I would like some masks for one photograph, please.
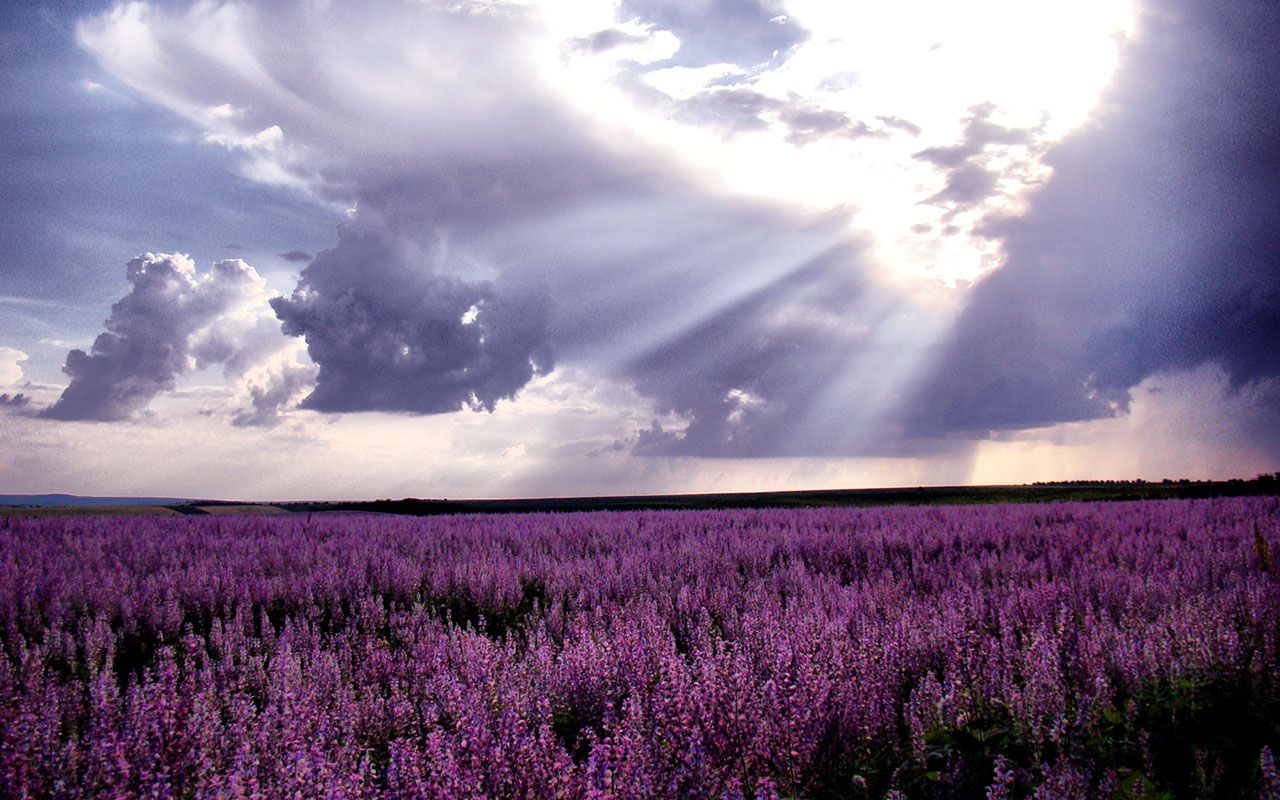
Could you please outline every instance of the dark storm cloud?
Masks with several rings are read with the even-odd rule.
[[[280,254],[280,257],[291,263],[302,263],[309,262],[313,256],[300,250],[293,250]]]
[[[451,412],[467,407],[492,410],[498,400],[513,397],[529,380],[553,367],[548,338],[549,319],[546,299],[534,291],[502,291],[489,281],[470,281],[434,271],[434,264],[416,262],[397,248],[369,212],[341,227],[339,242],[333,249],[321,252],[304,271],[292,296],[271,301],[286,334],[305,337],[312,360],[319,366],[315,388],[301,407],[326,412],[378,410],[426,414]]]
[[[986,234],[1002,238],[1008,263],[981,281],[908,412],[916,432],[1021,428],[1123,413],[1132,387],[1154,373],[1216,362],[1236,388],[1280,377],[1280,208],[1274,198],[1280,179],[1280,59],[1275,58],[1273,35],[1280,27],[1280,10],[1273,4],[1247,0],[1225,5],[1153,1],[1143,10],[1139,37],[1124,48],[1120,69],[1095,120],[1046,154],[1054,176],[1035,196],[1025,217],[988,222]],[[935,148],[919,156],[952,168],[968,158],[967,152]],[[1266,436],[1277,445],[1275,427]]]
[[[535,276],[508,275],[503,263],[477,265],[469,252],[472,237],[598,202],[623,204],[652,190],[665,163],[646,149],[594,130],[540,79],[531,61],[537,30],[518,8],[491,16],[460,7],[382,2],[364,8],[283,6],[244,12],[253,21],[227,35],[261,59],[265,77],[250,79],[233,63],[209,65],[207,55],[186,41],[194,23],[213,11],[198,4],[184,13],[149,7],[142,11],[166,68],[138,72],[126,57],[117,62],[142,90],[187,110],[228,106],[247,111],[219,121],[223,141],[253,140],[255,131],[276,130],[273,168],[302,177],[318,195],[358,207],[342,227],[337,244],[308,263],[293,294],[272,303],[287,335],[303,337],[319,373],[303,407],[327,412],[382,411],[441,413],[468,407],[491,409],[554,364],[548,335],[552,303]],[[399,32],[373,62],[413,64],[412,92],[331,91],[328,73],[368,75],[371,56],[351,31],[381,35],[389,29]],[[80,39],[109,63],[120,54],[122,30],[110,16],[84,22]],[[434,70],[436,64],[466,64],[466,69],[443,81]],[[304,104],[282,100],[277,86],[288,84]],[[422,68],[420,47],[431,42],[432,68]]]
[[[623,0],[621,17],[635,17],[660,29],[669,30],[681,40],[680,49],[669,63],[685,66],[700,66],[715,63],[731,63],[748,66],[769,61],[775,52],[784,53],[805,40],[809,33],[783,16],[783,3],[775,0]]]
[[[387,411],[420,414],[493,407],[560,361],[637,384],[644,396],[692,421],[674,449],[711,454],[763,453],[774,444],[794,452],[831,443],[785,436],[845,365],[849,337],[836,306],[859,300],[863,264],[847,244],[847,217],[815,217],[707,187],[677,159],[607,123],[592,120],[537,80],[526,22],[516,17],[453,13],[441,7],[389,2],[358,10],[341,4],[273,6],[227,36],[262,62],[265,78],[254,82],[186,42],[193,20],[152,8],[146,19],[166,67],[139,72],[125,59],[118,66],[145,92],[180,109],[230,106],[246,109],[225,135],[247,136],[279,126],[281,169],[313,178],[314,191],[357,207],[336,242],[303,269],[296,291],[271,303],[287,334],[303,338],[318,373],[302,407],[323,412]],[[857,126],[811,106],[756,97],[748,87],[724,87],[735,124],[746,124],[753,108],[804,136],[841,135],[840,125]],[[376,35],[389,28],[404,32],[373,60],[376,68],[405,63],[405,92],[332,91],[330,75],[370,75],[370,55],[357,32]],[[298,386],[282,375],[253,385],[240,424],[270,424]],[[84,25],[81,38],[110,64],[133,35],[100,18]],[[429,69],[413,74],[424,43],[433,44],[432,63],[467,65],[443,82]],[[199,4],[188,13],[202,20],[211,11]]]
[[[567,131],[551,139],[522,143],[522,159],[510,161],[497,157],[432,161],[397,176],[366,175],[357,214],[341,225],[337,245],[318,254],[303,271],[292,296],[271,301],[287,335],[304,337],[311,360],[319,367],[315,389],[302,403],[302,408],[326,412],[386,411],[433,415],[468,408],[493,410],[498,400],[513,398],[529,380],[554,368],[551,322],[556,300],[540,285],[541,275],[523,276],[501,261],[483,267],[493,278],[469,277],[475,257],[470,248],[473,237],[593,203],[644,198],[652,182],[642,158],[635,164],[609,161],[597,145]],[[566,295],[582,288],[569,285]]]
[[[113,305],[103,333],[96,338],[90,351],[71,350],[63,369],[71,381],[58,400],[41,415],[51,419],[115,421],[130,418],[160,392],[173,389],[178,376],[188,371],[197,357],[193,350],[193,337],[229,312],[259,300],[264,284],[253,268],[239,260],[218,261],[205,275],[197,274],[191,261],[183,256],[147,253],[128,262],[127,277],[132,287],[129,293]]]

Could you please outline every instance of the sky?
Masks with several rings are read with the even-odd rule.
[[[1280,5],[1255,0],[1212,5],[1181,0],[924,1],[862,4],[807,0],[471,0],[67,2],[5,4],[0,22],[0,491],[247,499],[559,496],[1115,479],[1248,477],[1280,468],[1280,98]]]

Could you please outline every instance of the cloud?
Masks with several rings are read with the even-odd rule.
[[[264,293],[247,299],[239,308],[229,309],[193,334],[187,342],[194,369],[200,370],[220,364],[225,377],[232,378],[238,377],[284,347],[288,340],[282,336],[280,323],[274,316],[267,302],[273,294]]]
[[[724,62],[745,65],[754,65],[769,61],[777,54],[785,53],[808,38],[808,32],[783,15],[784,5],[780,0],[623,0],[620,11],[623,18],[636,18],[673,33],[680,39],[681,48],[672,61],[677,64],[695,66]]]
[[[286,334],[304,341],[311,364],[242,374],[240,425],[271,424],[306,391],[309,366],[316,380],[300,407],[327,414],[378,410],[431,416],[470,407],[500,412],[558,365],[603,380],[625,380],[650,402],[657,421],[609,436],[647,454],[724,457],[898,452],[891,412],[947,316],[930,314],[931,291],[875,278],[871,261],[904,252],[921,261],[966,258],[894,239],[920,223],[916,204],[929,193],[949,207],[977,203],[1013,173],[997,161],[1040,138],[966,94],[944,106],[945,125],[963,117],[960,141],[919,149],[923,104],[876,101],[855,112],[854,86],[814,97],[819,82],[849,64],[830,58],[806,78],[761,65],[805,38],[771,3],[714,2],[632,4],[576,26],[555,19],[555,6],[503,4],[490,14],[467,13],[468,4],[213,4],[121,6],[80,24],[79,39],[120,83],[198,124],[207,143],[228,147],[255,180],[279,185],[285,175],[312,200],[333,209],[354,209],[334,244],[304,267],[298,286],[272,304]],[[675,58],[646,64],[692,91],[651,94],[648,109],[610,80],[642,84],[639,65],[608,70],[599,82],[570,74],[565,59],[625,60],[631,33],[665,31],[681,38]],[[773,137],[743,136],[719,148],[714,135],[669,122],[673,107],[729,132],[769,128]],[[890,199],[863,215],[890,231],[872,248],[852,235],[850,210],[882,195]],[[190,355],[201,362],[232,363],[215,328]],[[738,157],[710,166],[679,144],[697,140]],[[846,164],[870,165],[863,149],[889,154],[894,170],[843,171]],[[754,181],[753,198],[785,186],[786,202],[750,200],[733,192]],[[946,174],[944,191],[917,189],[935,166]],[[847,140],[849,159],[821,158],[837,140]],[[870,189],[845,191],[866,173]],[[722,27],[699,28],[714,16]]]
[[[1280,79],[1280,62],[1272,57],[1268,33],[1280,23],[1280,13],[1272,4],[1248,1],[1211,9],[1191,2],[1152,2],[1145,7],[1137,37],[1126,46],[1119,71],[1092,122],[1045,154],[1054,177],[1033,196],[1025,216],[987,220],[983,232],[1001,241],[1007,264],[978,283],[955,328],[906,411],[916,432],[983,431],[1024,428],[1121,415],[1131,406],[1131,390],[1151,375],[1216,363],[1237,391],[1275,378],[1280,372],[1280,212],[1273,199],[1280,168],[1273,132],[1280,128],[1280,99],[1272,89]],[[974,155],[971,147],[922,151],[921,157],[955,169]],[[1274,427],[1264,436],[1280,451]],[[1264,414],[1260,399],[1249,417]]]
[[[731,87],[706,90],[673,104],[676,118],[691,124],[711,126],[731,134],[750,131],[765,130],[769,127],[764,115],[777,109],[782,103],[753,89],[740,87]]]
[[[1274,429],[1280,422],[1280,381],[1267,380],[1236,390],[1221,367],[1208,364],[1187,370],[1152,374],[1132,389],[1128,412],[1124,415],[1057,425],[1048,428],[1000,432],[981,442],[975,452],[973,483],[1000,483],[1077,478],[1241,478],[1275,470],[1276,459]]]
[[[272,303],[286,334],[302,338],[317,370],[315,388],[300,405],[321,412],[389,411],[429,415],[471,408],[491,410],[561,361],[561,351],[602,376],[617,372],[619,354],[661,347],[675,325],[688,327],[699,315],[714,314],[795,267],[820,240],[823,248],[842,237],[840,220],[822,222],[760,202],[729,198],[717,187],[696,184],[690,166],[607,120],[587,114],[540,66],[546,33],[536,13],[511,6],[494,15],[474,15],[433,5],[378,3],[358,13],[339,7],[193,6],[184,10],[132,5],[82,23],[79,37],[122,81],[207,128],[210,141],[244,143],[243,158],[276,160],[275,172],[304,176],[316,197],[357,210],[340,227],[338,242],[304,267],[296,290]],[[374,58],[352,31],[382,32],[399,31]],[[154,45],[149,60],[129,44],[140,28]],[[807,132],[831,125],[827,119],[796,117]],[[244,111],[233,116],[207,114],[223,103]],[[758,262],[753,275],[742,277],[743,258]],[[375,76],[378,90],[351,76]],[[262,145],[260,131],[281,131]],[[641,22],[621,30],[648,31]]]
[[[958,168],[976,157],[981,156],[991,145],[1015,145],[1028,143],[1031,139],[1031,131],[1011,128],[992,122],[990,118],[997,110],[993,104],[985,103],[972,107],[964,125],[962,141],[957,144],[927,148],[914,154],[914,158],[948,169]]]
[[[271,303],[287,335],[305,337],[310,355],[319,368],[314,391],[301,403],[303,408],[328,412],[380,410],[428,414],[471,408],[491,411],[499,400],[513,397],[529,380],[554,366],[549,343],[549,313],[545,298],[532,290],[519,290],[487,281],[469,281],[435,272],[432,264],[407,258],[368,213],[341,226],[339,241],[335,248],[321,252],[303,272],[298,286],[290,297],[273,299]],[[371,272],[378,275],[378,281],[367,280]]]
[[[931,147],[916,152],[912,158],[932,164],[942,170],[946,177],[944,188],[928,198],[924,202],[951,208],[951,212],[943,221],[947,221],[957,212],[979,206],[988,198],[998,194],[999,171],[988,166],[992,152],[1003,153],[1008,147],[1032,144],[1035,131],[1008,127],[992,122],[991,118],[997,109],[993,104],[985,103],[971,108],[963,129],[962,140],[957,144]],[[886,125],[910,130],[897,120],[885,120]]]
[[[18,409],[26,407],[30,402],[30,397],[23,393],[9,394],[11,393],[0,393],[0,407]]]
[[[300,348],[293,347],[280,350],[271,358],[245,371],[237,387],[238,398],[231,415],[231,423],[238,427],[273,427],[284,421],[286,413],[296,408],[315,385],[318,368],[315,364],[304,360]]]
[[[77,40],[124,84],[200,126],[204,141],[230,148],[240,155],[244,172],[261,183],[294,185],[334,208],[365,207],[404,196],[439,215],[428,226],[472,220],[481,209],[495,215],[539,201],[553,202],[571,187],[617,179],[617,171],[636,171],[615,160],[602,130],[594,130],[559,87],[542,79],[549,23],[535,9],[519,3],[409,3],[375,0],[358,9],[341,4],[267,5],[194,3],[184,7],[132,2],[79,22]],[[224,105],[241,111],[233,116],[208,113]],[[366,35],[382,42],[375,53],[364,45]]]
[[[822,454],[830,456],[881,452],[893,446],[878,435],[875,421],[880,411],[874,391],[867,391],[862,380],[850,387],[834,376],[847,374],[848,364],[877,359],[897,349],[877,323],[884,317],[904,312],[904,308],[852,269],[863,255],[856,244],[844,244],[832,248],[633,361],[626,369],[641,394],[655,398],[657,411],[672,414],[681,422],[673,425],[655,423],[640,432],[633,448],[636,455],[739,457]],[[844,424],[827,418],[833,412]]]
[[[887,127],[903,131],[914,137],[919,135],[924,131],[920,126],[908,120],[898,117],[890,115],[881,115],[876,118]]]
[[[170,394],[163,399],[172,411],[145,425],[64,426],[18,414],[9,415],[0,426],[0,482],[8,491],[31,493],[55,490],[98,495],[155,495],[275,501],[290,499],[341,499],[415,496],[456,498],[768,490],[879,484],[953,484],[966,476],[965,461],[786,459],[709,460],[692,458],[634,458],[610,443],[647,424],[647,403],[624,384],[590,378],[580,383],[566,369],[531,383],[519,403],[501,403],[492,415],[421,416],[343,415],[313,425],[310,414],[299,415],[306,422],[265,428],[229,426],[220,416],[191,413],[204,401]],[[524,457],[502,459],[504,450],[526,444]]]
[[[966,162],[948,171],[944,188],[928,198],[925,202],[940,205],[949,205],[956,208],[969,208],[977,205],[998,192],[999,173],[972,162]]]
[[[883,132],[874,131],[866,123],[853,121],[848,115],[842,112],[793,103],[783,108],[779,113],[779,119],[789,130],[786,140],[797,145],[803,145],[825,137],[861,138],[867,136],[883,136]]]
[[[22,380],[23,374],[21,363],[29,358],[25,352],[9,347],[0,347],[0,385],[16,385]]]
[[[775,123],[785,132],[786,141],[796,145],[803,145],[828,137],[855,139],[870,136],[885,136],[885,131],[873,129],[864,122],[856,122],[843,112],[822,108],[794,96],[784,100],[769,96],[745,84],[706,89],[683,99],[665,97],[658,102],[667,107],[674,118],[689,124],[713,127],[729,135],[769,129]]]
[[[623,45],[640,43],[646,40],[646,36],[616,28],[608,28],[596,32],[588,36],[571,39],[569,43],[571,47],[593,54],[601,53]]]
[[[280,257],[291,263],[305,263],[310,261],[312,257],[310,254],[299,250],[294,250],[279,254]]]
[[[49,419],[118,421],[130,418],[159,393],[173,389],[178,376],[211,363],[235,364],[245,344],[244,332],[259,328],[259,310],[268,296],[264,281],[253,267],[238,259],[218,261],[205,274],[197,273],[194,262],[187,255],[146,253],[129,261],[126,274],[131,291],[113,305],[104,330],[94,341],[89,353],[76,348],[68,354],[64,369],[71,381],[56,402],[41,414]]]
[[[256,177],[270,184],[290,174],[322,200],[359,209],[341,226],[338,243],[308,263],[294,292],[272,303],[287,335],[303,337],[319,373],[303,407],[328,412],[373,411],[440,413],[467,407],[490,409],[554,363],[548,334],[551,302],[536,277],[504,276],[502,265],[476,265],[467,240],[524,218],[543,216],[612,191],[645,192],[653,182],[647,157],[620,157],[616,145],[583,126],[554,88],[538,83],[533,58],[540,31],[538,20],[513,5],[477,15],[460,6],[379,3],[357,14],[340,8],[253,9],[236,5],[169,10],[135,3],[80,24],[80,39],[126,82],[205,127],[204,140],[242,151]],[[398,30],[375,59],[348,32]],[[226,358],[215,334],[196,355],[207,360]],[[155,58],[145,58],[130,44],[141,29]],[[404,65],[406,72],[390,86],[386,64]],[[211,116],[206,110],[229,104],[243,113]],[[352,77],[376,74],[380,92]],[[258,67],[249,74],[242,68],[242,55],[251,54]],[[433,43],[427,60],[419,51],[423,42]],[[305,103],[280,92],[284,83]]]

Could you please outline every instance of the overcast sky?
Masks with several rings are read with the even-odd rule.
[[[1121,0],[841,3],[824,0],[437,0],[173,2],[6,4],[0,16],[0,492],[68,492],[256,499],[529,496],[1006,482],[1084,478],[1243,477],[1280,468],[1280,64],[1276,3]]]

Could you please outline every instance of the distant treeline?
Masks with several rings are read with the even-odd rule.
[[[1196,481],[1186,478],[1173,479],[1165,478],[1158,482],[1162,485],[1175,484],[1185,485],[1192,484],[1214,484],[1225,483],[1230,485],[1280,483],[1280,472],[1259,474],[1254,479],[1231,478],[1224,481]],[[1068,481],[1034,482],[1031,486],[1147,486],[1155,482],[1150,482],[1143,479],[1131,480],[1078,480]]]
[[[819,507],[826,506],[860,507],[894,505],[935,505],[1201,498],[1280,494],[1280,472],[1246,479],[1215,481],[1168,479],[1158,482],[1139,480],[1124,481],[1116,480],[1043,482],[1023,485],[924,487],[746,493],[470,500],[408,498],[367,501],[278,503],[273,505],[293,512],[358,511],[422,516],[444,514],[598,511],[603,510],[652,510]]]

